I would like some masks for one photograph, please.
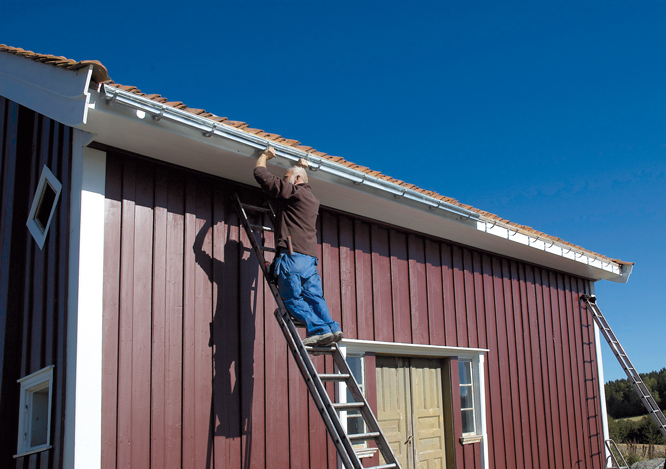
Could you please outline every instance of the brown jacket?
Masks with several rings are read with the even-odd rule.
[[[287,236],[291,236],[294,251],[314,257],[317,255],[316,221],[320,203],[313,193],[310,184],[301,184],[295,185],[274,176],[265,168],[257,166],[254,170],[254,177],[266,193],[276,199],[277,207],[276,246],[281,249],[287,250]]]

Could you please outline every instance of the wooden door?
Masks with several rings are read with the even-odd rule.
[[[377,357],[377,415],[379,423],[400,463],[403,468],[436,469],[445,467],[445,428],[444,423],[442,377],[442,361],[437,359],[386,357]]]
[[[377,387],[377,416],[379,424],[396,457],[403,468],[413,467],[413,456],[405,443],[411,433],[411,401],[409,379],[409,359],[394,357],[377,357],[376,365]],[[385,463],[380,455],[381,464]]]

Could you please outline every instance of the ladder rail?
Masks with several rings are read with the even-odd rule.
[[[303,351],[307,354],[302,343],[297,343],[290,332],[291,327],[295,329],[289,317],[280,316],[280,309],[275,311],[275,315],[286,339],[289,347],[314,401],[340,456],[345,467],[352,469],[361,469],[362,465],[354,463],[349,456],[349,448],[351,448],[351,444],[345,445],[346,436],[339,425],[336,425],[336,419],[331,414],[332,404],[325,389],[314,368],[311,360],[303,358],[302,353]],[[344,446],[346,451],[340,451],[339,445]]]
[[[365,405],[359,409],[369,429],[368,433],[378,432],[382,433],[380,426],[373,412],[371,412],[370,407],[364,395],[360,389],[346,361],[340,352],[333,356],[337,367],[341,373],[350,375],[351,379],[347,383],[347,387],[355,401],[363,403]],[[385,438],[375,439],[376,443],[383,455],[391,455],[393,462],[397,460],[390,446]]]
[[[594,319],[626,374],[634,389],[636,391],[648,413],[657,425],[662,435],[666,438],[666,418],[656,402],[617,338],[598,306],[594,295],[583,294],[580,298],[591,312]]]
[[[610,459],[613,464],[614,464],[613,468],[618,469],[630,469],[627,463],[615,442],[611,439],[605,440],[605,445],[608,451],[609,455],[606,460]],[[615,454],[619,455],[619,461]],[[619,464],[621,459],[622,465]]]
[[[356,469],[360,467],[353,464],[346,451],[341,451],[338,447],[344,439],[335,425],[322,395],[327,394],[310,360],[304,358],[291,332],[287,321],[291,322],[290,318],[285,319],[282,315],[275,314],[276,318],[303,378],[328,431],[345,466],[350,469]],[[253,228],[258,226],[249,223],[245,209],[246,205],[241,202],[237,194],[234,194],[241,222],[247,234],[253,249],[259,260],[264,277],[268,278],[268,264],[254,236],[255,232]],[[275,285],[268,282],[269,287],[278,305],[278,311],[286,311],[284,304]],[[299,341],[303,352],[307,354],[301,341]],[[298,336],[292,323],[293,333]]]
[[[362,469],[363,465],[353,449],[352,439],[357,440],[363,438],[347,436],[340,420],[336,404],[332,402],[323,381],[343,381],[359,404],[359,409],[367,425],[373,430],[369,439],[373,439],[387,462],[382,468],[401,468],[398,463],[362,393],[343,357],[337,344],[321,348],[324,352],[332,355],[338,371],[336,375],[318,373],[283,302],[276,285],[267,281],[278,307],[274,314],[283,333],[301,374],[329,433],[344,466],[349,469]],[[259,261],[265,278],[269,276],[269,265],[264,256],[262,250],[272,250],[259,245],[255,237],[255,229],[262,231],[274,231],[271,227],[249,223],[245,209],[267,213],[274,227],[276,222],[275,212],[270,204],[265,208],[242,203],[238,195],[234,194],[240,220],[247,234],[253,249]]]

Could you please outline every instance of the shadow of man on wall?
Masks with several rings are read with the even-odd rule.
[[[206,274],[213,287],[214,304],[213,319],[210,325],[209,345],[213,350],[213,376],[210,421],[206,467],[215,467],[212,458],[228,461],[243,456],[242,468],[250,468],[252,421],[252,408],[254,393],[254,344],[256,332],[255,321],[257,308],[263,309],[257,298],[257,288],[263,288],[263,277],[258,276],[258,263],[253,253],[239,242],[240,229],[237,216],[231,208],[224,219],[213,227],[212,254],[206,251],[204,245],[212,224],[209,219],[198,232],[192,247],[196,262]]]

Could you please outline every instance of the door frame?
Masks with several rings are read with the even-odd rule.
[[[485,355],[490,349],[454,347],[372,341],[352,339],[345,339],[339,344],[343,357],[347,354],[362,354],[366,356],[366,398],[376,416],[376,399],[375,356],[380,355],[404,357],[418,357],[444,359],[444,367],[443,372],[448,374],[444,381],[449,383],[453,386],[443,386],[444,398],[449,400],[452,405],[451,414],[457,417],[458,424],[449,423],[455,430],[452,438],[447,438],[447,442],[452,442],[451,449],[447,443],[447,460],[456,453],[455,449],[457,441],[462,442],[469,437],[463,438],[461,427],[460,406],[458,383],[458,375],[451,367],[453,360],[465,359],[471,361],[474,378],[474,397],[478,411],[475,416],[476,420],[477,434],[472,440],[480,444],[481,461],[483,469],[489,469],[488,454],[488,445],[486,419],[485,374],[484,369]],[[336,388],[336,395],[345,395],[344,384],[340,383]]]

